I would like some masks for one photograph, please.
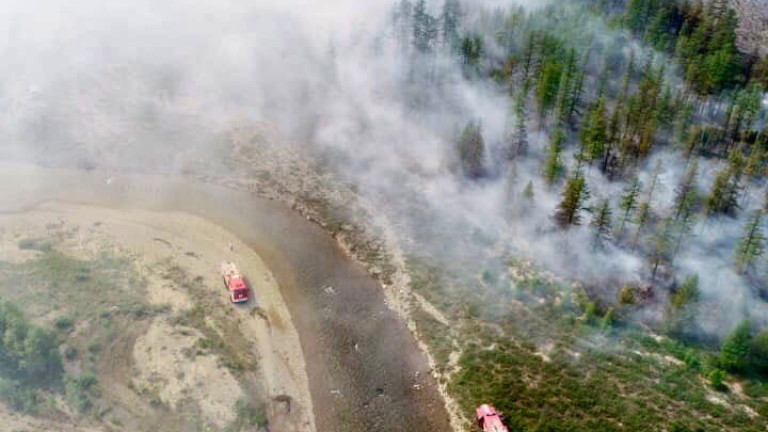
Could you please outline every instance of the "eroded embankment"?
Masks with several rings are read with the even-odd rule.
[[[197,215],[225,227],[257,252],[275,276],[301,341],[318,430],[350,431],[369,430],[396,431],[449,431],[447,416],[424,357],[401,320],[385,305],[381,287],[360,265],[349,260],[331,237],[284,207],[223,188],[192,182],[186,178],[123,176],[111,178],[104,174],[46,170],[30,167],[5,167],[0,170],[0,181],[6,185],[18,185],[0,194],[0,210],[20,211],[50,200],[102,206],[120,210],[175,211]]]

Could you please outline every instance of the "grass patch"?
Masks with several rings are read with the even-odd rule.
[[[24,305],[23,315],[32,321],[50,327],[50,337],[58,355],[58,346],[64,341],[63,360],[74,365],[73,370],[81,371],[74,375],[58,373],[58,378],[46,378],[43,386],[18,386],[1,373],[6,379],[2,386],[3,399],[11,401],[10,406],[32,413],[32,404],[39,404],[44,398],[38,390],[63,394],[66,402],[81,413],[91,412],[99,396],[99,386],[96,373],[115,345],[126,342],[124,336],[136,328],[136,324],[163,311],[158,308],[153,308],[146,303],[144,281],[136,275],[131,260],[112,252],[102,252],[90,260],[76,258],[57,249],[56,234],[48,239],[26,239],[19,242],[20,249],[39,251],[39,255],[20,263],[6,263],[0,267],[0,297],[19,305]],[[0,371],[11,361],[0,347]],[[80,326],[76,337],[72,337],[74,330]],[[49,321],[51,314],[57,317]],[[18,372],[12,377],[18,380]],[[31,364],[27,361],[18,364]]]
[[[653,338],[647,332],[622,321],[627,306],[607,305],[589,297],[586,292],[541,276],[532,268],[514,268],[515,278],[509,278],[503,272],[461,268],[460,263],[452,263],[453,271],[413,259],[409,261],[414,289],[441,310],[453,324],[450,329],[418,311],[414,317],[441,368],[445,367],[451,331],[461,344],[460,370],[449,383],[449,390],[459,401],[468,418],[472,418],[475,407],[482,403],[491,403],[506,414],[511,430],[534,431],[692,431],[704,430],[751,431],[766,430],[766,417],[750,418],[740,404],[768,414],[768,404],[758,399],[768,392],[768,387],[756,380],[745,383],[745,392],[751,399],[742,400],[728,393],[719,393],[729,406],[712,403],[709,375],[716,372],[715,350],[709,346],[665,338]]]
[[[219,357],[221,364],[237,376],[241,376],[245,370],[255,370],[257,366],[257,359],[252,353],[248,341],[240,337],[223,338],[220,334],[237,335],[241,333],[237,322],[227,315],[228,310],[212,297],[202,278],[189,276],[180,266],[165,262],[162,273],[163,277],[185,288],[193,300],[195,306],[173,317],[171,324],[195,328],[203,335],[187,353],[191,357],[198,355],[214,354]],[[211,326],[211,321],[216,323],[217,329]]]
[[[266,427],[268,424],[268,419],[263,409],[247,399],[241,399],[237,402],[236,409],[236,413],[237,421],[228,430],[233,432],[243,430],[249,430],[255,427],[256,428]]]

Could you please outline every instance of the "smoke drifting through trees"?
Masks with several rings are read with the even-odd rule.
[[[659,290],[678,285],[689,276],[698,275],[702,300],[722,302],[722,315],[702,318],[698,330],[718,336],[744,318],[766,316],[756,293],[763,288],[738,273],[733,257],[748,216],[762,203],[767,137],[756,130],[762,118],[759,88],[709,77],[695,93],[684,89],[701,75],[677,68],[664,55],[640,47],[627,31],[611,30],[583,7],[566,5],[523,9],[496,1],[481,5],[450,2],[373,2],[333,1],[320,7],[309,1],[255,2],[203,3],[194,7],[172,2],[161,7],[141,2],[126,12],[114,4],[61,10],[64,4],[53,0],[32,6],[4,5],[19,20],[2,46],[6,60],[1,71],[4,108],[11,113],[1,124],[5,154],[115,168],[155,166],[184,170],[190,162],[183,157],[192,147],[216,156],[223,134],[237,121],[268,122],[321,159],[381,209],[399,231],[409,252],[434,256],[475,268],[511,254],[529,257],[545,267],[616,294],[615,279],[634,286],[653,281]],[[736,149],[747,162],[738,175],[723,158]],[[636,35],[645,31],[646,22],[634,22],[630,12],[628,25]],[[765,264],[757,257],[750,266],[757,275],[765,275]],[[655,34],[671,34],[659,19],[651,21]],[[722,88],[730,93],[705,99],[697,93],[714,93]],[[687,174],[698,164],[700,176]],[[716,52],[731,48],[724,40]],[[603,246],[593,248],[596,235]],[[49,20],[62,24],[54,31]]]

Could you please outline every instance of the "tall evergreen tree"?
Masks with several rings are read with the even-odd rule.
[[[563,72],[563,66],[559,63],[554,61],[550,61],[542,66],[536,90],[536,97],[538,105],[539,117],[542,123],[546,116],[552,109],[556,101]]]
[[[676,189],[676,193],[674,203],[675,207],[674,216],[675,219],[679,219],[680,217],[693,212],[698,196],[696,185],[698,174],[698,163],[694,162],[689,168]]]
[[[712,189],[705,203],[706,210],[708,215],[725,215],[734,216],[739,207],[738,200],[739,188],[732,169],[730,167],[719,171],[713,184]]]
[[[438,34],[438,24],[436,19],[427,12],[426,0],[416,0],[413,10],[412,18],[413,24],[413,42],[417,52],[426,53],[430,52],[434,49]]]
[[[762,229],[762,223],[763,211],[756,211],[746,226],[744,234],[739,242],[737,246],[735,257],[737,271],[743,273],[757,260],[765,254],[767,245],[765,236]]]
[[[660,265],[671,260],[672,245],[671,228],[674,221],[673,219],[667,219],[660,225],[651,240],[649,260],[651,265],[651,280],[655,280]]]
[[[562,126],[567,122],[571,114],[572,102],[571,100],[574,96],[574,89],[576,85],[577,72],[576,55],[575,49],[571,48],[560,78],[558,93],[555,105],[555,119],[557,124]]]
[[[671,222],[673,227],[676,231],[677,236],[672,254],[672,258],[676,257],[680,249],[684,239],[693,231],[693,227],[695,220],[695,215],[692,205],[687,205],[678,217]]]
[[[586,122],[581,131],[581,140],[582,148],[580,156],[583,160],[591,164],[595,159],[602,159],[606,146],[608,138],[608,128],[606,114],[606,101],[604,97],[598,100],[598,102],[588,115]]]
[[[536,46],[537,40],[536,33],[532,31],[528,36],[522,62],[522,71],[523,93],[527,94],[530,87],[531,77],[531,73],[533,69]]]
[[[606,241],[610,240],[612,227],[612,212],[609,200],[604,199],[596,210],[595,215],[591,223],[592,226],[595,230],[595,245],[598,247],[602,247]]]
[[[656,189],[657,183],[663,167],[661,161],[658,161],[655,166],[652,175],[648,190],[646,194],[646,199],[639,205],[636,220],[637,228],[632,249],[633,250],[637,247],[640,237],[646,227],[650,221],[653,213],[651,204],[653,200]]]
[[[457,50],[460,38],[459,35],[459,30],[462,13],[460,2],[457,0],[445,0],[443,6],[441,16],[442,44],[452,50]]]
[[[533,201],[535,195],[534,194],[534,190],[532,181],[529,181],[523,191],[523,196],[526,200],[530,202]]]
[[[625,188],[620,200],[619,207],[623,212],[622,220],[619,231],[619,235],[623,234],[626,222],[630,219],[633,213],[638,209],[639,205],[641,186],[639,179],[635,177],[626,188]]]
[[[469,122],[465,127],[458,141],[457,145],[459,158],[464,175],[470,178],[477,178],[482,176],[484,172],[483,163],[485,149],[485,145],[480,124],[475,122]]]
[[[768,154],[763,148],[757,145],[753,145],[751,151],[751,152],[745,164],[744,173],[747,178],[751,180],[755,180],[764,177],[768,171],[766,171],[766,161]]]
[[[395,36],[402,51],[407,52],[410,47],[413,33],[413,6],[410,0],[400,0],[394,14],[394,20]]]
[[[584,204],[590,195],[584,177],[580,171],[576,170],[573,175],[568,180],[564,189],[562,199],[557,207],[555,215],[555,220],[560,228],[567,228],[574,225],[579,225],[581,222],[581,212],[584,208]]]
[[[527,154],[528,148],[527,114],[527,110],[525,104],[525,93],[522,89],[515,97],[514,105],[515,115],[515,129],[513,147],[510,152],[511,157],[524,155]]]
[[[567,136],[562,129],[558,128],[553,132],[551,142],[547,149],[546,157],[543,170],[543,176],[545,181],[548,185],[552,185],[558,182],[563,175],[565,170],[562,159],[563,145]]]
[[[459,47],[462,62],[465,72],[476,72],[482,58],[484,51],[484,42],[480,35],[468,35],[461,39],[460,48]]]

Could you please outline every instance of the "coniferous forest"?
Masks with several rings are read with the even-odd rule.
[[[433,2],[403,0],[393,8],[389,37],[396,41],[403,64],[402,97],[411,113],[454,144],[446,157],[451,162],[458,208],[448,216],[418,223],[435,197],[413,185],[418,201],[397,207],[413,225],[410,265],[417,278],[413,286],[455,320],[461,330],[446,331],[425,314],[419,320],[450,383],[449,388],[467,410],[488,399],[507,414],[514,430],[756,430],[764,428],[768,406],[758,401],[768,388],[764,357],[768,328],[763,301],[768,299],[765,213],[768,208],[768,133],[765,128],[768,58],[738,48],[738,17],[726,1],[610,0],[555,2],[537,7],[484,7],[457,1]],[[468,86],[494,102],[479,109],[456,87]],[[749,408],[717,403],[718,398],[741,393]],[[455,217],[455,213],[497,212],[498,218]],[[498,200],[492,210],[477,203]],[[437,232],[455,232],[446,239]],[[458,363],[448,357],[461,353]]]

